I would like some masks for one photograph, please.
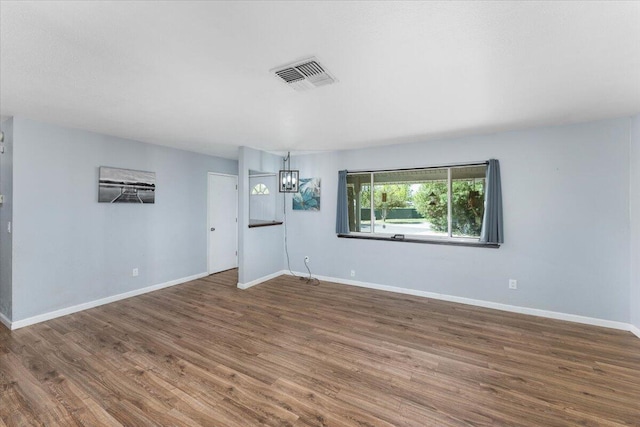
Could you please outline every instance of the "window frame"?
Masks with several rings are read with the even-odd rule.
[[[488,167],[488,161],[481,161],[477,162],[470,162],[433,166],[391,169],[347,171],[347,177],[354,175],[369,175],[369,182],[362,185],[369,185],[370,189],[369,201],[370,219],[370,232],[355,231],[351,231],[347,234],[338,234],[338,237],[362,239],[390,241],[399,241],[419,243],[446,244],[464,246],[476,246],[498,248],[500,244],[480,242],[480,237],[456,236],[453,233],[453,169],[458,168],[483,166]],[[392,233],[374,232],[376,223],[375,212],[375,173],[411,171],[432,170],[434,169],[447,170],[447,236],[409,234],[401,235]],[[380,185],[380,181],[376,184]]]

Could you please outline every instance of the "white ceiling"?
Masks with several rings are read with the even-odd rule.
[[[640,2],[152,2],[148,1],[78,2],[0,2],[0,115],[22,116],[57,124],[236,159],[238,145],[273,151],[311,151],[344,149],[591,120],[640,113]],[[273,67],[315,54],[340,82],[308,92],[295,92],[268,72]]]

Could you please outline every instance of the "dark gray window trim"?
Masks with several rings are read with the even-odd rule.
[[[501,244],[467,240],[461,241],[455,240],[456,238],[450,235],[445,239],[425,239],[412,237],[406,238],[398,238],[394,236],[382,236],[373,234],[369,235],[358,232],[352,233],[336,233],[337,237],[342,238],[347,238],[373,240],[399,241],[415,243],[474,247],[499,248]],[[383,169],[357,170],[346,170],[346,175],[371,174],[373,181],[373,175],[382,172],[395,172],[436,169],[449,169],[449,184],[451,179],[451,169],[456,168],[489,165],[491,161],[479,161],[447,164],[422,167]],[[451,190],[449,189],[448,195],[449,199],[448,206],[449,211],[448,215],[450,223],[451,207]],[[449,223],[449,231],[452,225]]]
[[[457,241],[449,239],[445,240],[408,238],[399,238],[379,236],[368,236],[360,234],[356,235],[351,233],[349,234],[337,234],[338,238],[371,240],[401,242],[443,245],[463,246],[470,247],[489,248],[496,249],[500,248],[500,244],[465,241]]]
[[[476,161],[474,162],[452,163],[448,164],[427,166],[423,167],[402,168],[388,169],[381,169],[359,170],[347,170],[347,174],[363,174],[367,173],[390,172],[415,171],[416,170],[441,169],[461,167],[472,166],[478,166],[487,165],[490,163],[487,161]]]

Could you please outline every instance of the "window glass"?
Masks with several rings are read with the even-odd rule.
[[[484,210],[486,167],[480,167],[452,168],[452,219],[451,230],[453,236],[466,237],[480,237]]]
[[[270,192],[267,186],[261,183],[255,186],[252,190],[251,194],[254,195],[266,195],[270,194]]]
[[[419,235],[444,237],[448,236],[448,169],[438,169],[436,170],[430,170],[425,173],[420,181],[412,185],[413,191],[412,196],[412,205],[418,218],[415,226],[420,228]]]
[[[417,169],[348,174],[347,179],[347,188],[349,207],[349,231],[386,235],[402,234],[406,237],[469,238],[479,238],[484,210],[484,200],[486,165],[471,165],[469,166]],[[373,194],[371,194],[371,184],[373,180]]]
[[[370,210],[371,202],[371,173],[364,174],[349,174],[347,177],[347,189],[349,208],[349,227],[351,232],[371,232],[371,214]]]

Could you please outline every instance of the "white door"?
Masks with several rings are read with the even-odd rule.
[[[237,176],[208,173],[208,273],[211,274],[237,267],[237,240],[238,236],[237,227],[238,198],[237,183]]]

